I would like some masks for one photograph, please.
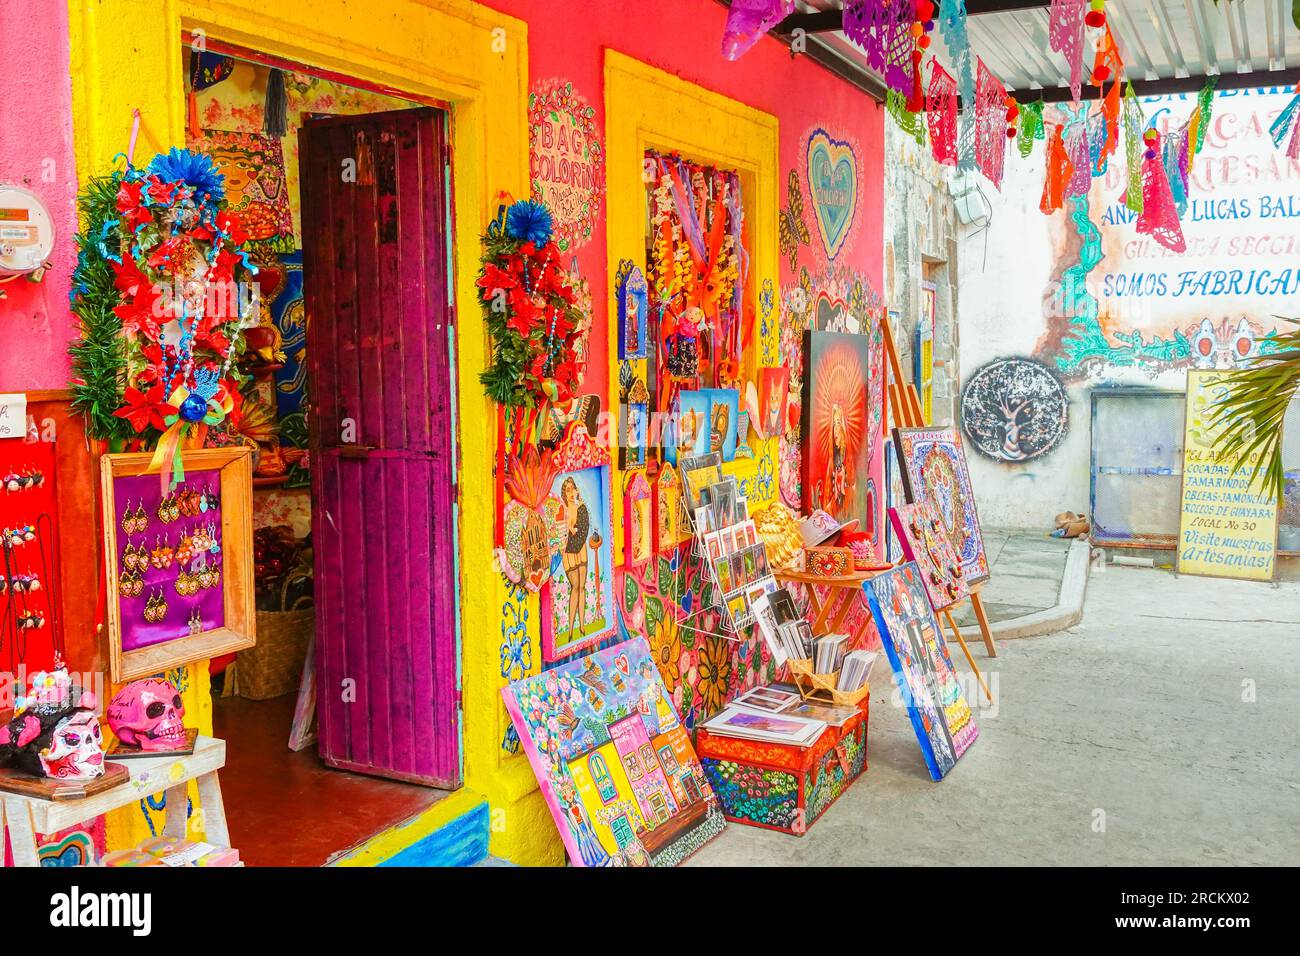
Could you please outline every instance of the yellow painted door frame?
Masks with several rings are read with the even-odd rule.
[[[605,56],[605,103],[607,150],[607,257],[610,292],[609,354],[616,368],[618,352],[618,305],[613,281],[620,259],[630,259],[644,270],[647,203],[644,158],[647,149],[679,153],[685,158],[737,171],[741,180],[750,258],[747,298],[754,306],[759,333],[742,373],[750,377],[763,360],[762,326],[766,325],[772,353],[779,352],[779,335],[774,315],[765,323],[758,318],[767,307],[760,292],[779,284],[778,236],[779,128],[777,117],[609,49]],[[770,439],[755,448],[755,458],[729,462],[723,469],[743,481],[755,475],[764,457],[775,475],[778,439]],[[614,528],[623,526],[623,472],[615,470]],[[619,411],[618,374],[610,375],[609,408]],[[615,559],[621,563],[623,536],[615,535]],[[751,511],[766,505],[768,499],[751,496]],[[646,360],[634,360],[633,368],[644,378]]]
[[[185,142],[182,36],[187,31],[449,105],[451,120],[459,398],[460,519],[464,789],[447,800],[473,804],[486,795],[493,807],[492,852],[519,862],[560,862],[563,853],[553,827],[534,824],[546,814],[527,761],[503,755],[497,629],[489,623],[498,620],[508,596],[500,575],[491,572],[494,499],[491,480],[496,414],[476,382],[488,349],[474,284],[479,266],[481,232],[496,212],[498,191],[528,195],[528,40],[526,23],[467,0],[275,0],[69,0],[75,147],[80,180],[109,171],[116,155],[126,151],[135,109],[143,117],[137,159]],[[190,667],[196,678],[191,705],[203,729],[211,731],[211,708],[205,666]],[[132,827],[109,829],[127,841],[143,822],[136,818]]]

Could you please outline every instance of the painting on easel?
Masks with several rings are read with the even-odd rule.
[[[958,554],[968,588],[989,578],[989,567],[984,547],[968,465],[959,433],[954,427],[894,428],[894,440],[907,499],[911,503],[925,498],[933,503]]]
[[[923,574],[923,582],[933,608],[938,613],[950,608],[969,595],[961,563],[951,542],[942,518],[929,498],[912,504],[902,504],[889,509],[893,529],[899,541],[904,561],[915,561]]]

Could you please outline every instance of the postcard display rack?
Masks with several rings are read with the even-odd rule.
[[[749,515],[748,502],[735,477],[723,475],[721,454],[711,454],[682,458],[682,474],[694,542],[692,546],[707,566],[720,602],[697,611],[684,620],[681,626],[703,634],[737,640],[743,628],[756,623],[754,603],[779,589],[765,545]],[[720,629],[709,628],[699,623],[712,613],[717,616]]]
[[[852,701],[853,716],[839,726],[829,726],[809,745],[742,739],[698,727],[696,743],[697,756],[728,820],[801,836],[866,768],[869,696],[866,684]],[[764,542],[758,536],[744,495],[739,491],[735,478],[722,475],[720,456],[715,454],[682,459],[682,470],[695,548],[708,567],[722,605],[696,612],[681,625],[705,631],[694,621],[711,610],[717,614],[721,629],[718,635],[734,641],[742,627],[758,624],[770,646],[775,647],[757,616],[784,589],[776,580]]]

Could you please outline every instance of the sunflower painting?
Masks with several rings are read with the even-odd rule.
[[[698,690],[700,694],[703,715],[711,715],[720,710],[728,698],[732,672],[732,644],[725,639],[720,637],[708,637],[704,641],[700,651],[699,662],[699,679]]]
[[[682,546],[676,561],[660,556],[659,590],[653,593],[637,575],[618,570],[621,599],[617,605],[621,632],[646,634],[651,656],[683,725],[690,730],[722,709],[726,703],[750,687],[776,680],[776,664],[765,643],[754,627],[747,627],[735,640],[716,636],[718,624],[710,577],[703,560],[688,557],[690,546]],[[699,611],[692,625],[684,623],[685,618]]]
[[[663,617],[650,628],[649,639],[651,650],[651,656],[669,693],[674,694],[681,680],[680,661],[682,654],[679,623],[671,617]]]

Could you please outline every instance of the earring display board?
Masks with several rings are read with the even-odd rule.
[[[120,682],[255,646],[251,496],[252,486],[251,449],[241,448],[187,451],[185,480],[164,493],[156,474],[145,474],[151,454],[106,455],[101,458],[111,679]]]
[[[63,655],[63,639],[58,597],[60,588],[55,477],[55,443],[51,441],[30,442],[20,438],[0,440],[0,666],[13,673],[23,664],[28,672],[53,669],[56,655]]]

